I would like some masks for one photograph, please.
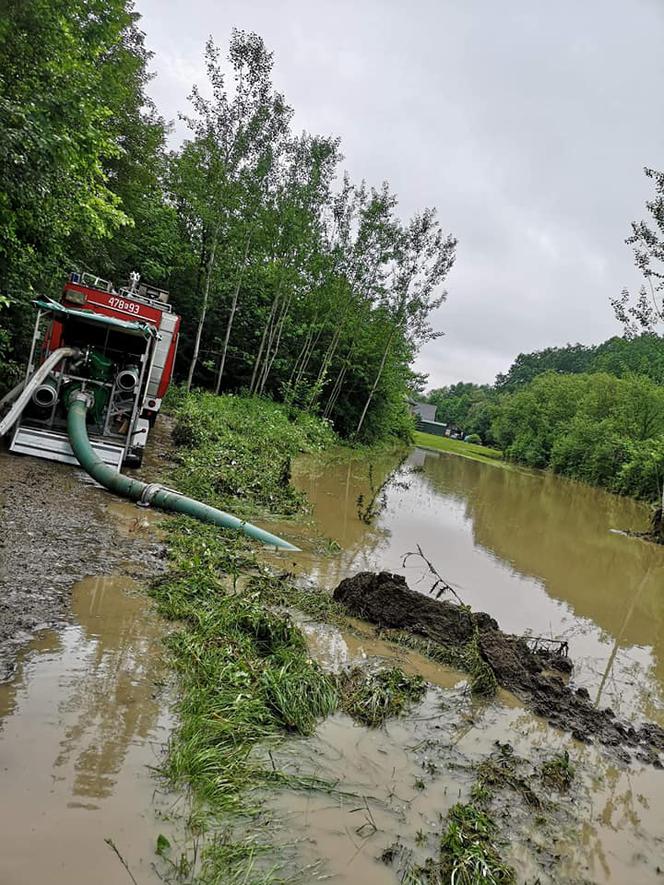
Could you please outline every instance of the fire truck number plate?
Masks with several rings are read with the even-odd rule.
[[[140,304],[137,302],[128,301],[115,297],[111,297],[108,302],[110,307],[120,310],[138,315],[140,312]]]

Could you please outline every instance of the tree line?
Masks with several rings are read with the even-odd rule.
[[[10,386],[22,369],[32,321],[31,301],[39,292],[57,296],[65,274],[74,268],[121,281],[134,269],[155,285],[171,290],[174,309],[184,317],[177,372],[183,382],[219,392],[241,390],[275,398],[325,416],[345,436],[371,440],[389,433],[407,435],[411,424],[405,405],[406,394],[422,382],[410,369],[420,345],[437,336],[430,316],[446,297],[442,285],[454,261],[456,243],[428,207],[404,222],[388,183],[373,187],[343,175],[340,139],[293,131],[293,110],[272,82],[273,57],[258,34],[234,31],[225,55],[211,38],[205,48],[206,88],[192,87],[189,106],[181,115],[189,133],[178,149],[167,148],[168,126],[148,97],[150,57],[138,16],[129,0],[6,0],[0,28],[0,388]]]
[[[664,477],[664,342],[656,333],[648,332],[631,339],[613,338],[597,346],[571,345],[518,355],[507,373],[498,375],[494,386],[462,382],[430,391],[425,400],[436,405],[436,419],[460,430],[465,435],[478,435],[484,443],[500,448],[509,459],[537,468],[545,468],[616,492],[650,500],[661,500]]]
[[[462,382],[430,391],[424,399],[436,405],[436,419],[502,449],[507,458],[538,468],[545,468],[616,492],[658,502],[664,502],[664,341],[660,332],[664,324],[664,174],[647,167],[645,173],[654,184],[654,196],[646,202],[647,218],[633,223],[626,243],[632,247],[635,263],[645,281],[636,294],[626,290],[609,301],[625,333],[595,346],[575,344],[518,355],[507,372],[498,375],[493,386]],[[656,531],[664,532],[661,508],[655,520]]]

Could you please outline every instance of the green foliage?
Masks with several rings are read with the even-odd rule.
[[[482,441],[480,435],[475,433],[471,433],[465,437],[464,442],[473,445],[481,445]]]
[[[462,382],[450,386],[432,390],[426,397],[426,402],[436,405],[436,420],[446,424],[465,433],[472,433],[480,436],[480,441],[491,442],[489,430],[491,421],[490,417],[492,404],[495,397],[493,390],[488,386]]]
[[[191,136],[170,154],[163,143],[166,126],[145,94],[150,60],[131,0],[7,0],[0,28],[0,285],[12,295],[0,316],[1,389],[10,386],[21,371],[32,326],[29,302],[38,288],[55,297],[72,265],[118,281],[135,269],[153,283],[171,289],[174,307],[183,317],[176,374],[204,387],[282,398],[289,407],[323,415],[344,436],[370,443],[392,435],[409,442],[412,426],[404,398],[409,389],[423,383],[409,368],[421,344],[436,336],[428,318],[445,297],[441,285],[454,261],[455,240],[444,234],[433,209],[425,209],[403,223],[388,184],[376,189],[339,179],[340,140],[292,131],[292,110],[272,82],[273,57],[258,34],[233,30],[226,59],[211,37],[204,50],[209,89],[192,88],[186,121]]]
[[[664,384],[664,343],[661,337],[652,333],[645,333],[631,339],[614,337],[596,346],[587,346],[579,344],[547,348],[541,351],[518,355],[507,373],[497,375],[495,387],[498,392],[513,392],[527,385],[538,376],[550,372],[561,374],[589,374],[603,372],[620,377],[635,374],[643,375],[660,384]]]
[[[178,454],[180,465],[173,478],[179,489],[218,507],[244,510],[258,507],[285,514],[294,514],[301,505],[300,497],[289,482],[291,458],[298,453],[318,451],[335,443],[337,438],[326,421],[306,413],[293,414],[285,407],[257,397],[216,396],[208,392],[188,395],[175,410],[174,440],[181,448]]]
[[[664,475],[664,388],[644,377],[631,375],[621,378],[606,374],[580,375],[560,375],[548,373],[539,376],[515,393],[502,397],[492,430],[507,457],[533,467],[550,467],[556,472],[621,493],[647,499],[660,497]]]
[[[338,678],[341,708],[355,720],[370,727],[377,727],[383,724],[387,718],[401,715],[407,708],[421,700],[427,688],[421,676],[409,676],[397,667],[369,672],[366,668],[356,667],[341,674]]]
[[[0,320],[0,342],[4,360],[23,362],[33,320],[27,305],[38,289],[55,295],[71,265],[86,265],[89,258],[99,259],[94,246],[134,222],[124,209],[138,206],[145,197],[144,188],[133,202],[127,198],[139,155],[144,170],[150,162],[150,152],[145,150],[148,130],[155,145],[160,144],[164,129],[156,118],[147,119],[145,91],[147,56],[131,0],[5,0],[0,27],[0,289],[9,292],[13,302]]]

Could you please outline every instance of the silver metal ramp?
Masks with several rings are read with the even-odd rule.
[[[78,462],[72,451],[67,435],[61,432],[20,425],[16,431],[9,448],[11,452],[22,454],[65,463],[78,466]],[[92,447],[104,463],[119,471],[122,463],[124,447],[99,440],[90,439]]]

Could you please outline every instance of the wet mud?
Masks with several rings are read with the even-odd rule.
[[[498,684],[518,697],[537,715],[544,717],[550,725],[570,732],[575,739],[586,742],[594,738],[617,751],[626,762],[630,761],[629,748],[640,761],[662,768],[660,753],[664,751],[664,729],[653,722],[636,726],[618,720],[610,708],[599,709],[591,701],[588,691],[583,688],[572,689],[561,676],[572,671],[573,663],[567,655],[541,649],[534,651],[524,638],[506,634],[491,616],[449,602],[432,599],[409,588],[403,576],[388,573],[361,572],[340,582],[333,595],[353,615],[368,620],[381,628],[404,629],[446,647],[460,647],[475,640],[482,659],[491,668]]]
[[[82,471],[63,464],[10,454],[0,447],[0,683],[11,676],[19,649],[38,631],[67,624],[70,620],[70,597],[72,585],[83,577],[122,572],[148,577],[162,570],[163,546],[150,528],[153,515],[115,497],[99,487]],[[164,447],[156,441],[145,469],[152,473]]]

